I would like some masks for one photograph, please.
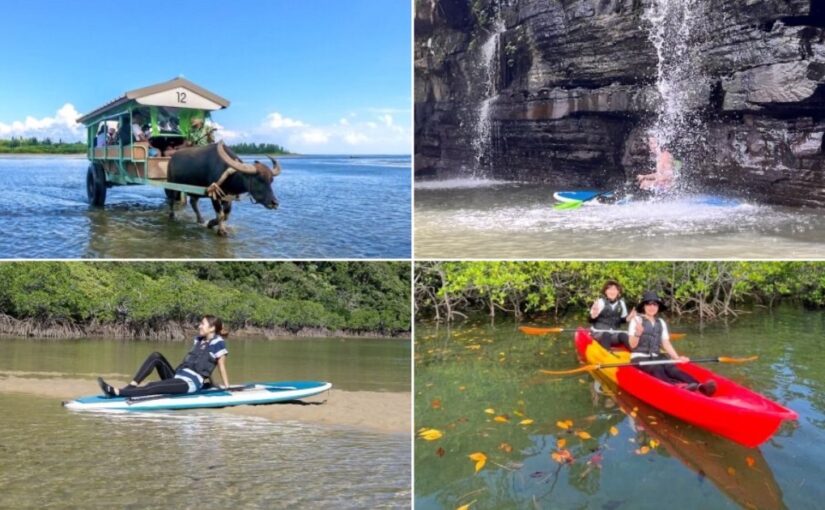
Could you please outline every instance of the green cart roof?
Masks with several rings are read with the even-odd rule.
[[[97,118],[131,101],[148,106],[159,106],[205,110],[218,110],[228,107],[230,103],[227,99],[221,97],[181,77],[177,77],[169,81],[160,83],[126,92],[123,96],[119,97],[83,116],[76,121],[85,124],[92,122]]]

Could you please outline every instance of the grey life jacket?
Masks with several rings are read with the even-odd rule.
[[[210,342],[207,340],[200,340],[192,348],[178,367],[178,369],[186,368],[198,373],[201,377],[206,378],[210,376],[217,364],[217,360],[211,356],[209,349]]]
[[[633,353],[641,353],[649,355],[658,355],[661,349],[663,332],[664,332],[663,319],[657,318],[652,325],[646,318],[642,317],[642,332],[637,347],[633,349]],[[637,322],[637,328],[639,327]]]
[[[600,313],[596,318],[591,320],[592,324],[591,330],[595,331],[618,330],[624,321],[623,313],[627,311],[623,299],[619,298],[614,303],[610,303],[606,298],[600,298],[604,304]]]

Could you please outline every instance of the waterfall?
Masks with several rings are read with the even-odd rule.
[[[483,86],[482,100],[479,105],[476,115],[475,137],[473,143],[477,168],[481,166],[483,161],[488,157],[491,143],[491,125],[490,112],[492,104],[496,97],[496,74],[497,70],[496,61],[500,37],[505,30],[505,25],[498,15],[492,24],[492,31],[486,42],[480,47],[480,66],[482,78],[484,79]]]
[[[659,97],[655,120],[647,135],[655,137],[659,145],[679,152],[682,157],[688,154],[698,154],[704,143],[704,132],[700,109],[708,103],[710,84],[704,73],[701,50],[699,43],[707,24],[704,17],[705,0],[650,0],[642,16],[647,25],[648,37],[657,52],[657,72],[656,87]]]

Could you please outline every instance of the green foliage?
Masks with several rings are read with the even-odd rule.
[[[305,328],[322,328],[391,334],[410,331],[409,299],[410,269],[408,264],[397,262],[289,262],[153,263],[16,262],[0,264],[0,312],[16,317],[84,323],[91,321],[127,323],[150,328],[168,321],[195,322],[204,314],[219,315],[230,328],[248,326],[285,328],[295,331]]]
[[[279,145],[271,143],[237,143],[229,146],[237,154],[249,155],[254,154],[264,155],[266,154],[279,155],[292,154],[283,147]]]
[[[568,312],[583,313],[600,293],[603,283],[609,279],[616,279],[623,285],[625,299],[632,304],[648,289],[659,291],[674,314],[698,314],[702,319],[736,314],[735,304],[753,303],[771,306],[780,300],[794,300],[812,307],[825,307],[825,264],[813,262],[610,262],[530,261],[526,262],[429,262],[416,265],[416,310],[421,314],[450,320],[457,313],[464,314],[482,310],[493,316],[498,310],[518,317],[525,313],[537,314],[550,312],[558,316]]]
[[[0,139],[0,153],[40,154],[81,154],[86,152],[87,148],[86,144],[82,142],[65,143],[61,140],[55,144],[49,137],[41,141],[36,138],[13,138],[6,140]]]

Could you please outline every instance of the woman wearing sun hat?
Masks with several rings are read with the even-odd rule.
[[[631,361],[649,361],[665,359],[660,351],[664,349],[670,359],[688,362],[689,358],[679,355],[671,344],[667,325],[663,319],[659,316],[659,312],[666,311],[666,306],[655,291],[644,291],[641,302],[636,306],[637,316],[631,321],[628,331],[629,343],[631,350]],[[685,384],[685,388],[692,391],[698,391],[710,397],[716,390],[716,384],[712,379],[701,384],[691,375],[683,371],[675,364],[661,364],[659,365],[641,365],[637,368],[659,379],[670,383]]]

